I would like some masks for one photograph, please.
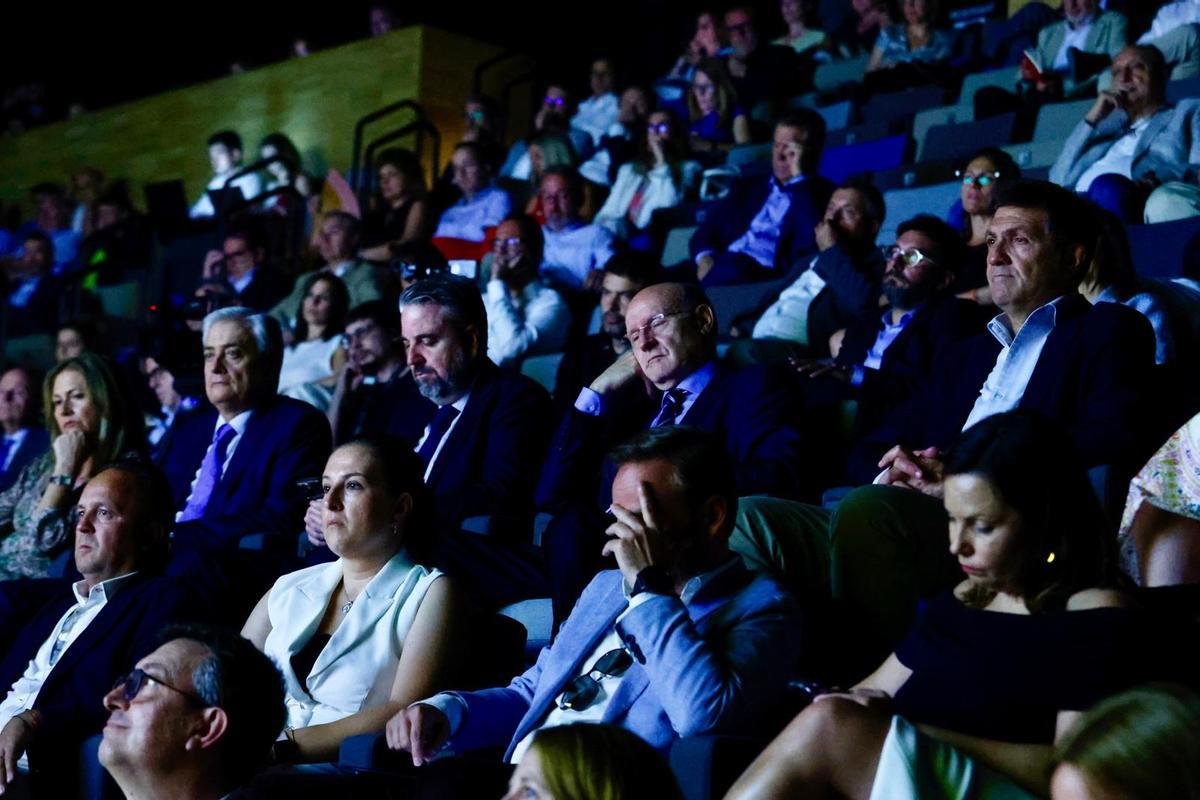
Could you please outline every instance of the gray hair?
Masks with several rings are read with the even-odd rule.
[[[235,306],[216,310],[205,316],[202,322],[202,341],[207,340],[208,333],[213,325],[224,322],[235,322],[249,331],[254,341],[264,367],[269,369],[271,377],[270,388],[273,393],[278,383],[278,378],[282,363],[284,348],[282,334],[278,321],[268,315],[256,312],[248,308]]]
[[[487,314],[480,291],[474,282],[464,277],[442,272],[417,281],[402,293],[399,299],[399,309],[402,315],[405,305],[433,305],[441,307],[446,317],[462,332],[469,326],[474,326],[479,339],[481,354],[487,350]]]

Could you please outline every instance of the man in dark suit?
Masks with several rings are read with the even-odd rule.
[[[26,234],[21,256],[5,263],[5,293],[3,334],[8,338],[28,336],[32,334],[53,332],[58,323],[61,282],[51,271],[55,261],[54,244],[48,235],[38,230]]]
[[[0,492],[9,488],[26,465],[45,451],[49,444],[48,432],[38,421],[40,407],[39,384],[25,367],[15,367],[6,371],[0,378],[0,427],[4,433],[0,443]]]
[[[165,477],[154,466],[120,462],[96,474],[81,493],[73,556],[82,581],[8,582],[0,585],[6,606],[22,606],[21,593],[38,592],[50,599],[20,627],[0,664],[0,686],[6,693],[0,707],[0,788],[14,772],[17,782],[29,781],[38,797],[75,797],[79,746],[85,738],[100,732],[106,716],[99,701],[118,678],[154,647],[162,625],[181,619],[190,604],[177,583],[154,575],[165,559],[172,509]]]
[[[178,513],[173,531],[173,571],[224,584],[228,579],[219,567],[197,574],[198,562],[249,544],[272,557],[292,556],[305,512],[305,495],[295,487],[299,479],[320,477],[331,448],[330,428],[325,417],[308,404],[275,394],[282,357],[282,342],[277,322],[265,315],[235,306],[210,313],[203,322],[205,392],[212,408],[198,409],[179,423],[164,459]]]
[[[719,205],[709,211],[688,245],[694,264],[694,276],[705,286],[748,283],[781,276],[795,261],[817,250],[814,228],[832,190],[828,181],[815,174],[825,137],[825,122],[814,112],[802,109],[786,112],[776,125],[773,140],[772,175],[766,180],[755,179],[742,183]],[[686,277],[692,275],[692,266],[680,268]]]
[[[211,250],[205,258],[202,283],[197,292],[197,296],[207,295],[222,299],[222,304],[231,304],[262,312],[270,310],[288,294],[290,282],[285,276],[266,264],[266,247],[261,235],[254,227],[246,226],[233,229],[225,238],[221,251]]]
[[[795,416],[798,404],[790,378],[775,368],[756,365],[737,369],[718,363],[716,356],[717,331],[715,315],[704,293],[693,284],[665,283],[646,287],[630,303],[625,319],[631,348],[582,391],[556,433],[538,490],[538,506],[558,515],[543,537],[555,583],[556,613],[566,613],[574,598],[599,567],[599,552],[603,542],[601,513],[609,505],[612,470],[604,456],[612,444],[648,427],[682,424],[715,433],[735,461],[736,490],[739,495],[764,494],[791,497],[801,496],[805,488],[803,441]],[[641,414],[614,412],[634,405],[628,396],[641,397]]]
[[[997,191],[996,210],[989,230],[988,283],[1001,313],[988,324],[988,331],[965,340],[945,354],[922,389],[859,443],[850,456],[850,479],[868,484],[847,494],[835,512],[769,500],[746,504],[733,547],[740,550],[798,549],[798,572],[787,579],[793,586],[828,581],[855,629],[861,653],[847,653],[850,673],[875,667],[908,629],[919,599],[961,581],[961,572],[945,545],[946,517],[941,502],[942,451],[961,430],[990,415],[1015,408],[1035,410],[1059,422],[1068,431],[1082,463],[1090,467],[1111,465],[1119,472],[1138,468],[1166,432],[1154,430],[1145,389],[1153,384],[1154,335],[1144,317],[1116,303],[1090,306],[1076,291],[1089,262],[1096,229],[1092,209],[1069,191],[1042,181],[1018,181]],[[813,542],[827,543],[829,548],[813,548]]]

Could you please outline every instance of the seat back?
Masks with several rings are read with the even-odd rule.
[[[858,83],[863,77],[869,59],[868,55],[854,58],[838,60],[818,65],[814,71],[813,82],[814,88],[820,92],[829,92],[846,83]]]
[[[1047,168],[1053,165],[1062,149],[1062,140],[1045,140],[1006,145],[1000,149],[1010,154],[1023,171],[1032,169]]]
[[[878,242],[889,244],[895,240],[896,230],[901,223],[919,214],[930,214],[945,219],[950,208],[960,195],[961,185],[959,181],[943,183],[907,189],[892,190],[884,193],[886,215],[878,237]]]
[[[917,112],[943,105],[944,91],[940,86],[922,86],[898,92],[876,95],[861,106],[861,116],[864,122],[883,122],[907,128]]]
[[[1139,276],[1155,278],[1173,278],[1186,274],[1186,261],[1200,244],[1200,216],[1186,219],[1149,225],[1127,225],[1127,230],[1136,271]]]
[[[838,130],[848,127],[854,116],[854,103],[850,100],[846,100],[826,106],[821,106],[814,109],[825,120],[827,132]]]
[[[969,74],[964,77],[957,104],[965,109],[970,109],[973,114],[975,94],[981,89],[987,87],[996,87],[1008,89],[1012,89],[1016,86],[1017,74],[1013,67],[1003,67],[992,70]]]
[[[1014,111],[972,122],[935,126],[927,132],[922,150],[918,152],[917,161],[938,159],[945,160],[964,160],[983,147],[1007,145],[1011,141],[1016,120]]]
[[[1032,141],[1039,142],[1054,140],[1061,144],[1071,133],[1094,103],[1093,99],[1043,105],[1039,111]]]
[[[917,153],[922,153],[923,143],[928,131],[935,126],[968,122],[973,121],[973,113],[971,109],[965,109],[957,105],[947,105],[924,110],[914,116],[912,127],[912,136]]]
[[[904,163],[910,139],[906,133],[886,138],[829,148],[824,151],[818,172],[835,184],[839,184],[849,177],[860,173],[894,168]]]

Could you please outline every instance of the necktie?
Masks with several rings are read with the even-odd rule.
[[[224,424],[215,432],[213,445],[209,449],[201,465],[200,470],[191,494],[183,511],[177,521],[187,521],[201,518],[204,514],[213,492],[221,476],[222,469],[229,446],[236,433],[235,429],[229,424]]]
[[[418,454],[427,467],[431,462],[443,437],[459,413],[452,404],[439,407],[430,424],[429,432],[419,450]]]
[[[6,471],[6,467],[9,455],[14,443],[7,435],[0,439],[0,473]]]
[[[669,390],[664,394],[660,411],[652,423],[651,427],[656,427],[675,424],[682,412],[685,399],[690,393],[686,390],[679,388],[674,388]]]

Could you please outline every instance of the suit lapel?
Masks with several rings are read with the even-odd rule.
[[[1149,151],[1154,141],[1167,125],[1173,115],[1165,110],[1161,110],[1152,116],[1146,128],[1138,139],[1133,157],[1134,164]]]
[[[121,587],[115,596],[108,600],[99,613],[62,654],[47,680],[43,690],[58,676],[67,677],[82,659],[107,638],[110,631],[119,623],[124,626],[129,624],[128,614],[131,609],[142,606],[141,602],[145,593],[146,579],[140,575],[131,579],[131,582]],[[65,606],[59,616],[67,610],[71,606]]]
[[[446,440],[433,465],[427,484],[432,487],[437,485],[451,464],[459,464],[462,454],[470,450],[466,443],[472,438],[480,434],[483,426],[479,424],[485,409],[490,403],[493,384],[491,370],[496,369],[488,364],[481,369],[475,380],[465,407],[450,431],[446,436]]]
[[[1077,319],[1091,307],[1079,294],[1062,299],[1056,308],[1055,326],[1048,336],[1037,363],[1019,403],[1019,407],[1036,409],[1046,414],[1053,414],[1062,391],[1064,372],[1062,367],[1067,362],[1081,329],[1076,323]]]
[[[236,491],[248,466],[252,463],[258,463],[258,457],[269,449],[265,440],[270,432],[271,426],[268,420],[275,406],[273,404],[261,409],[255,409],[251,415],[241,439],[238,444],[228,465],[213,492],[213,497],[209,504],[209,508],[218,508],[227,503]]]

